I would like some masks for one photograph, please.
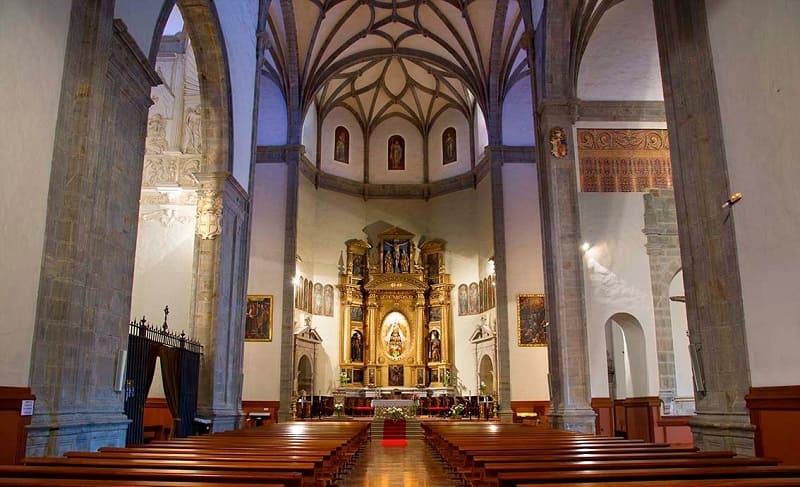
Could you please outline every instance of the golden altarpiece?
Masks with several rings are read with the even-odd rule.
[[[353,239],[346,242],[346,264],[341,272],[339,286],[342,310],[340,326],[341,348],[340,352],[343,383],[347,388],[390,389],[414,388],[449,389],[454,355],[450,291],[454,288],[444,266],[445,241],[439,240],[428,240],[417,249],[414,243],[414,235],[400,228],[392,227],[378,235],[377,243],[373,246],[362,240]]]

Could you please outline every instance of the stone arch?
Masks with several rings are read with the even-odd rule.
[[[610,355],[616,380],[614,394],[615,398],[630,397],[642,397],[647,395],[648,387],[646,353],[644,331],[639,320],[629,313],[622,312],[612,315],[606,322],[606,348]]]
[[[149,58],[153,66],[160,46],[160,39],[170,13],[176,3],[184,20],[185,28],[193,45],[200,79],[200,91],[204,106],[202,112],[202,135],[204,144],[200,172],[223,171],[231,172],[233,161],[232,98],[227,52],[214,1],[208,0],[165,0],[155,27]]]

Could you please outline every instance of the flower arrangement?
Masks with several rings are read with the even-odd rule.
[[[487,391],[487,387],[484,381],[481,381],[480,384],[479,389],[479,393],[481,396],[485,396]]]
[[[449,415],[453,417],[459,417],[463,415],[466,408],[464,404],[460,403],[457,403],[452,406],[449,411]]]
[[[339,376],[341,386],[344,386],[349,383],[350,380],[346,372],[345,373],[344,371],[340,373],[340,378]]]
[[[403,419],[407,419],[408,415],[407,411],[403,408],[399,407],[385,407],[380,412],[380,416],[386,419],[396,420]]]
[[[334,414],[337,416],[342,416],[344,412],[344,404],[342,403],[336,403],[334,406]]]

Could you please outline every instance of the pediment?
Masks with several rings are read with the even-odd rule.
[[[379,239],[384,240],[392,240],[396,239],[401,240],[412,240],[415,236],[414,234],[406,230],[396,226],[394,226],[382,232],[378,235]]]
[[[379,291],[406,291],[423,292],[427,290],[428,286],[422,279],[422,274],[387,274],[383,275],[377,275],[364,286],[365,290],[370,292]]]

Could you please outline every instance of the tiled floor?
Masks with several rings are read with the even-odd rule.
[[[459,485],[457,481],[452,480],[434,454],[421,439],[410,439],[406,447],[384,447],[379,440],[372,440],[361,455],[353,469],[337,485],[341,487],[451,487]]]

